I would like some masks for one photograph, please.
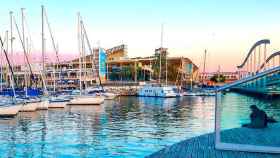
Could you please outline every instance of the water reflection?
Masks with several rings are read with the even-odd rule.
[[[4,157],[143,157],[166,146],[184,139],[213,131],[214,123],[214,97],[194,97],[172,98],[165,99],[161,98],[129,97],[121,97],[113,101],[106,101],[102,106],[69,106],[64,109],[60,109],[44,111],[40,111],[33,113],[23,113],[9,123],[0,121],[0,154]]]

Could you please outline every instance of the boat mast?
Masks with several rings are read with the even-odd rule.
[[[19,38],[21,45],[23,49],[24,56],[26,60],[27,66],[28,67],[31,74],[31,80],[35,80],[33,79],[35,78],[32,70],[31,65],[29,61],[29,60],[26,50],[25,46],[23,42],[23,39],[22,39],[20,31],[15,19],[15,17],[13,17],[14,25],[15,23],[16,28]]]
[[[24,8],[21,8],[22,22],[22,39],[23,37],[22,42],[22,44],[24,48],[26,48],[25,41],[25,34],[24,19]],[[27,62],[25,58],[24,57],[25,61],[24,59],[25,67],[26,65],[24,76],[25,86],[24,90],[25,88],[25,95],[27,98],[28,94],[27,90],[28,88],[27,73],[27,68],[26,70],[27,66]]]
[[[167,67],[167,51],[165,51],[165,83],[167,87],[168,78],[167,77],[168,72]],[[164,24],[162,24],[161,29],[161,45],[162,51],[164,51],[163,44],[164,29]]]
[[[94,67],[95,71],[93,71],[97,74],[96,70],[97,71],[95,60],[95,58],[94,49],[93,51],[89,41],[85,27],[83,22],[81,19],[81,28],[84,34],[84,36],[86,40],[89,50],[92,54],[92,55],[94,58],[92,61],[92,65],[94,65]],[[102,90],[104,90],[104,88],[101,81],[100,75],[98,74],[99,85],[101,86]],[[98,42],[98,49],[98,53],[100,53],[99,51],[101,50],[100,47],[100,42]]]
[[[14,40],[13,35],[13,13],[14,12],[10,11],[10,54],[12,58],[11,61],[12,66],[14,63],[13,57],[14,59],[13,52],[13,38]]]
[[[14,41],[13,32],[13,13],[14,12],[10,11],[10,43],[11,41],[10,46],[10,54],[12,58],[11,61],[11,65],[13,65],[14,65],[14,61],[13,57],[14,59],[13,52],[13,39]],[[15,93],[14,84],[16,84],[16,88],[17,86],[17,84],[18,83],[13,83],[16,82],[14,76],[12,77],[10,74],[10,78],[9,78],[11,86],[12,86],[14,97],[15,99]],[[13,67],[11,66],[10,67],[11,74],[13,74]],[[10,61],[7,60],[8,64]],[[8,43],[8,38],[7,41]]]
[[[56,73],[56,70],[58,70],[60,62],[58,57],[58,53],[57,56],[57,62],[55,62],[55,68],[53,69],[55,69],[54,73]],[[61,69],[58,73],[58,82],[59,80],[61,84],[62,83],[61,80],[61,71],[62,71]],[[54,80],[54,93],[56,90],[56,83]],[[57,52],[59,51],[58,44],[58,42],[56,46]]]
[[[56,70],[58,70],[60,62],[58,54],[59,50],[58,49],[58,44],[55,44],[53,33],[51,29],[51,25],[50,24],[47,16],[46,9],[45,10],[44,6],[42,6],[43,8],[43,12],[42,10],[43,17],[41,18],[45,18],[45,22],[46,20],[48,30],[51,37],[51,41],[52,41],[53,48],[56,54],[56,57],[57,63],[55,63],[54,69],[54,73],[55,75],[56,74]],[[55,77],[56,77],[54,74],[54,92],[56,91],[56,81]],[[59,76],[58,80],[61,81],[61,77],[60,79],[61,76],[60,73],[61,75],[62,68],[60,68]]]
[[[0,51],[0,67],[1,65],[0,70],[0,74],[1,72],[0,77],[0,85],[1,83],[0,88],[1,93],[3,89],[3,88],[2,84],[3,86],[3,81],[2,83],[3,79],[3,66],[2,53],[2,48]],[[7,42],[8,44],[8,39]]]
[[[81,63],[82,67],[81,65],[83,77],[84,82],[83,80],[82,86],[84,89],[85,90],[87,86],[86,85],[86,69],[85,64],[86,60],[85,51],[85,36],[83,31],[81,31]],[[82,19],[81,22],[82,24]]]
[[[41,26],[41,37],[42,39],[41,38],[42,45],[42,49],[41,47],[42,51],[42,74],[44,77],[45,73],[45,45],[44,30],[44,7],[42,4],[41,9],[41,19],[42,19],[41,23],[42,21]]]
[[[160,58],[159,65],[159,83],[161,83],[161,68],[162,70],[161,65],[162,60],[161,62],[162,54],[163,40],[163,27],[162,29],[163,25],[161,25],[161,40],[160,38],[161,41],[159,53],[160,53],[160,57],[158,58]]]
[[[5,33],[5,37],[4,42],[5,44],[5,40],[7,42],[6,45],[6,50],[8,54],[9,43],[8,40],[9,39],[8,32],[7,30]],[[8,73],[10,75],[8,75],[10,83],[10,87],[12,83],[12,81],[11,73],[9,70]],[[2,49],[1,50],[2,52]]]
[[[81,84],[82,80],[81,82],[82,78],[82,69],[81,65],[82,67],[81,62],[81,42],[80,44],[81,40],[81,34],[80,19],[80,15],[79,11],[77,15],[78,17],[78,28],[77,32],[78,32],[77,34],[78,44],[79,60],[79,81],[80,91],[80,95],[82,95],[82,82]]]
[[[205,48],[204,55],[203,70],[203,75],[202,82],[204,85],[204,80],[206,67],[206,57],[207,51]]]

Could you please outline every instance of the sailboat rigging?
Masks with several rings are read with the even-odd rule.
[[[22,38],[20,34],[19,28],[16,22],[15,17],[14,19],[14,23],[16,27],[17,31],[20,41],[21,44],[23,49],[24,56],[26,60],[30,73],[31,77],[31,81],[34,81],[35,79],[34,73],[33,73],[29,59],[27,54],[25,45]]]
[[[11,63],[9,59],[6,51],[4,47],[4,43],[0,35],[1,50],[2,49],[3,50],[6,60],[8,64],[9,69],[12,75],[11,74],[12,78],[12,83],[11,83],[13,91],[14,97],[17,96],[15,94],[14,85],[14,83],[17,88],[17,83],[15,81],[15,75],[11,65]]]
[[[94,57],[94,53],[90,44],[87,34],[83,21],[81,19],[81,26],[84,33],[84,36],[86,40],[89,50],[90,51],[92,56]],[[93,66],[94,64],[94,68],[93,73],[97,73],[96,70],[96,65],[95,60],[93,57],[92,64]],[[103,91],[104,91],[104,90],[101,80],[100,75],[98,75],[99,84],[101,87]],[[98,48],[98,52],[99,50],[101,48]]]

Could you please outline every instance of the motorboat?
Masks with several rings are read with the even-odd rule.
[[[103,96],[105,100],[111,100],[115,99],[118,95],[114,93],[107,92],[103,92],[102,94],[101,92],[101,96]]]
[[[146,84],[148,85],[143,85],[138,91],[138,96],[153,97],[162,97],[166,98],[173,97],[177,97],[178,95],[178,93],[174,91],[174,86],[162,86],[159,84]]]
[[[64,95],[60,95],[58,96],[53,96],[49,98],[49,102],[53,103],[54,102],[68,102],[72,99],[74,98],[71,96]]]
[[[112,100],[116,98],[117,96],[117,94],[109,92],[104,91],[102,87],[90,87],[86,89],[86,94],[96,96],[100,96],[104,97],[105,100]]]

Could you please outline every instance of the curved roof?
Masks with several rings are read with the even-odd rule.
[[[253,51],[256,47],[262,44],[270,44],[270,40],[268,39],[265,39],[258,41],[252,46],[245,59],[241,65],[237,66],[237,68],[242,68],[245,64],[249,58]]]

